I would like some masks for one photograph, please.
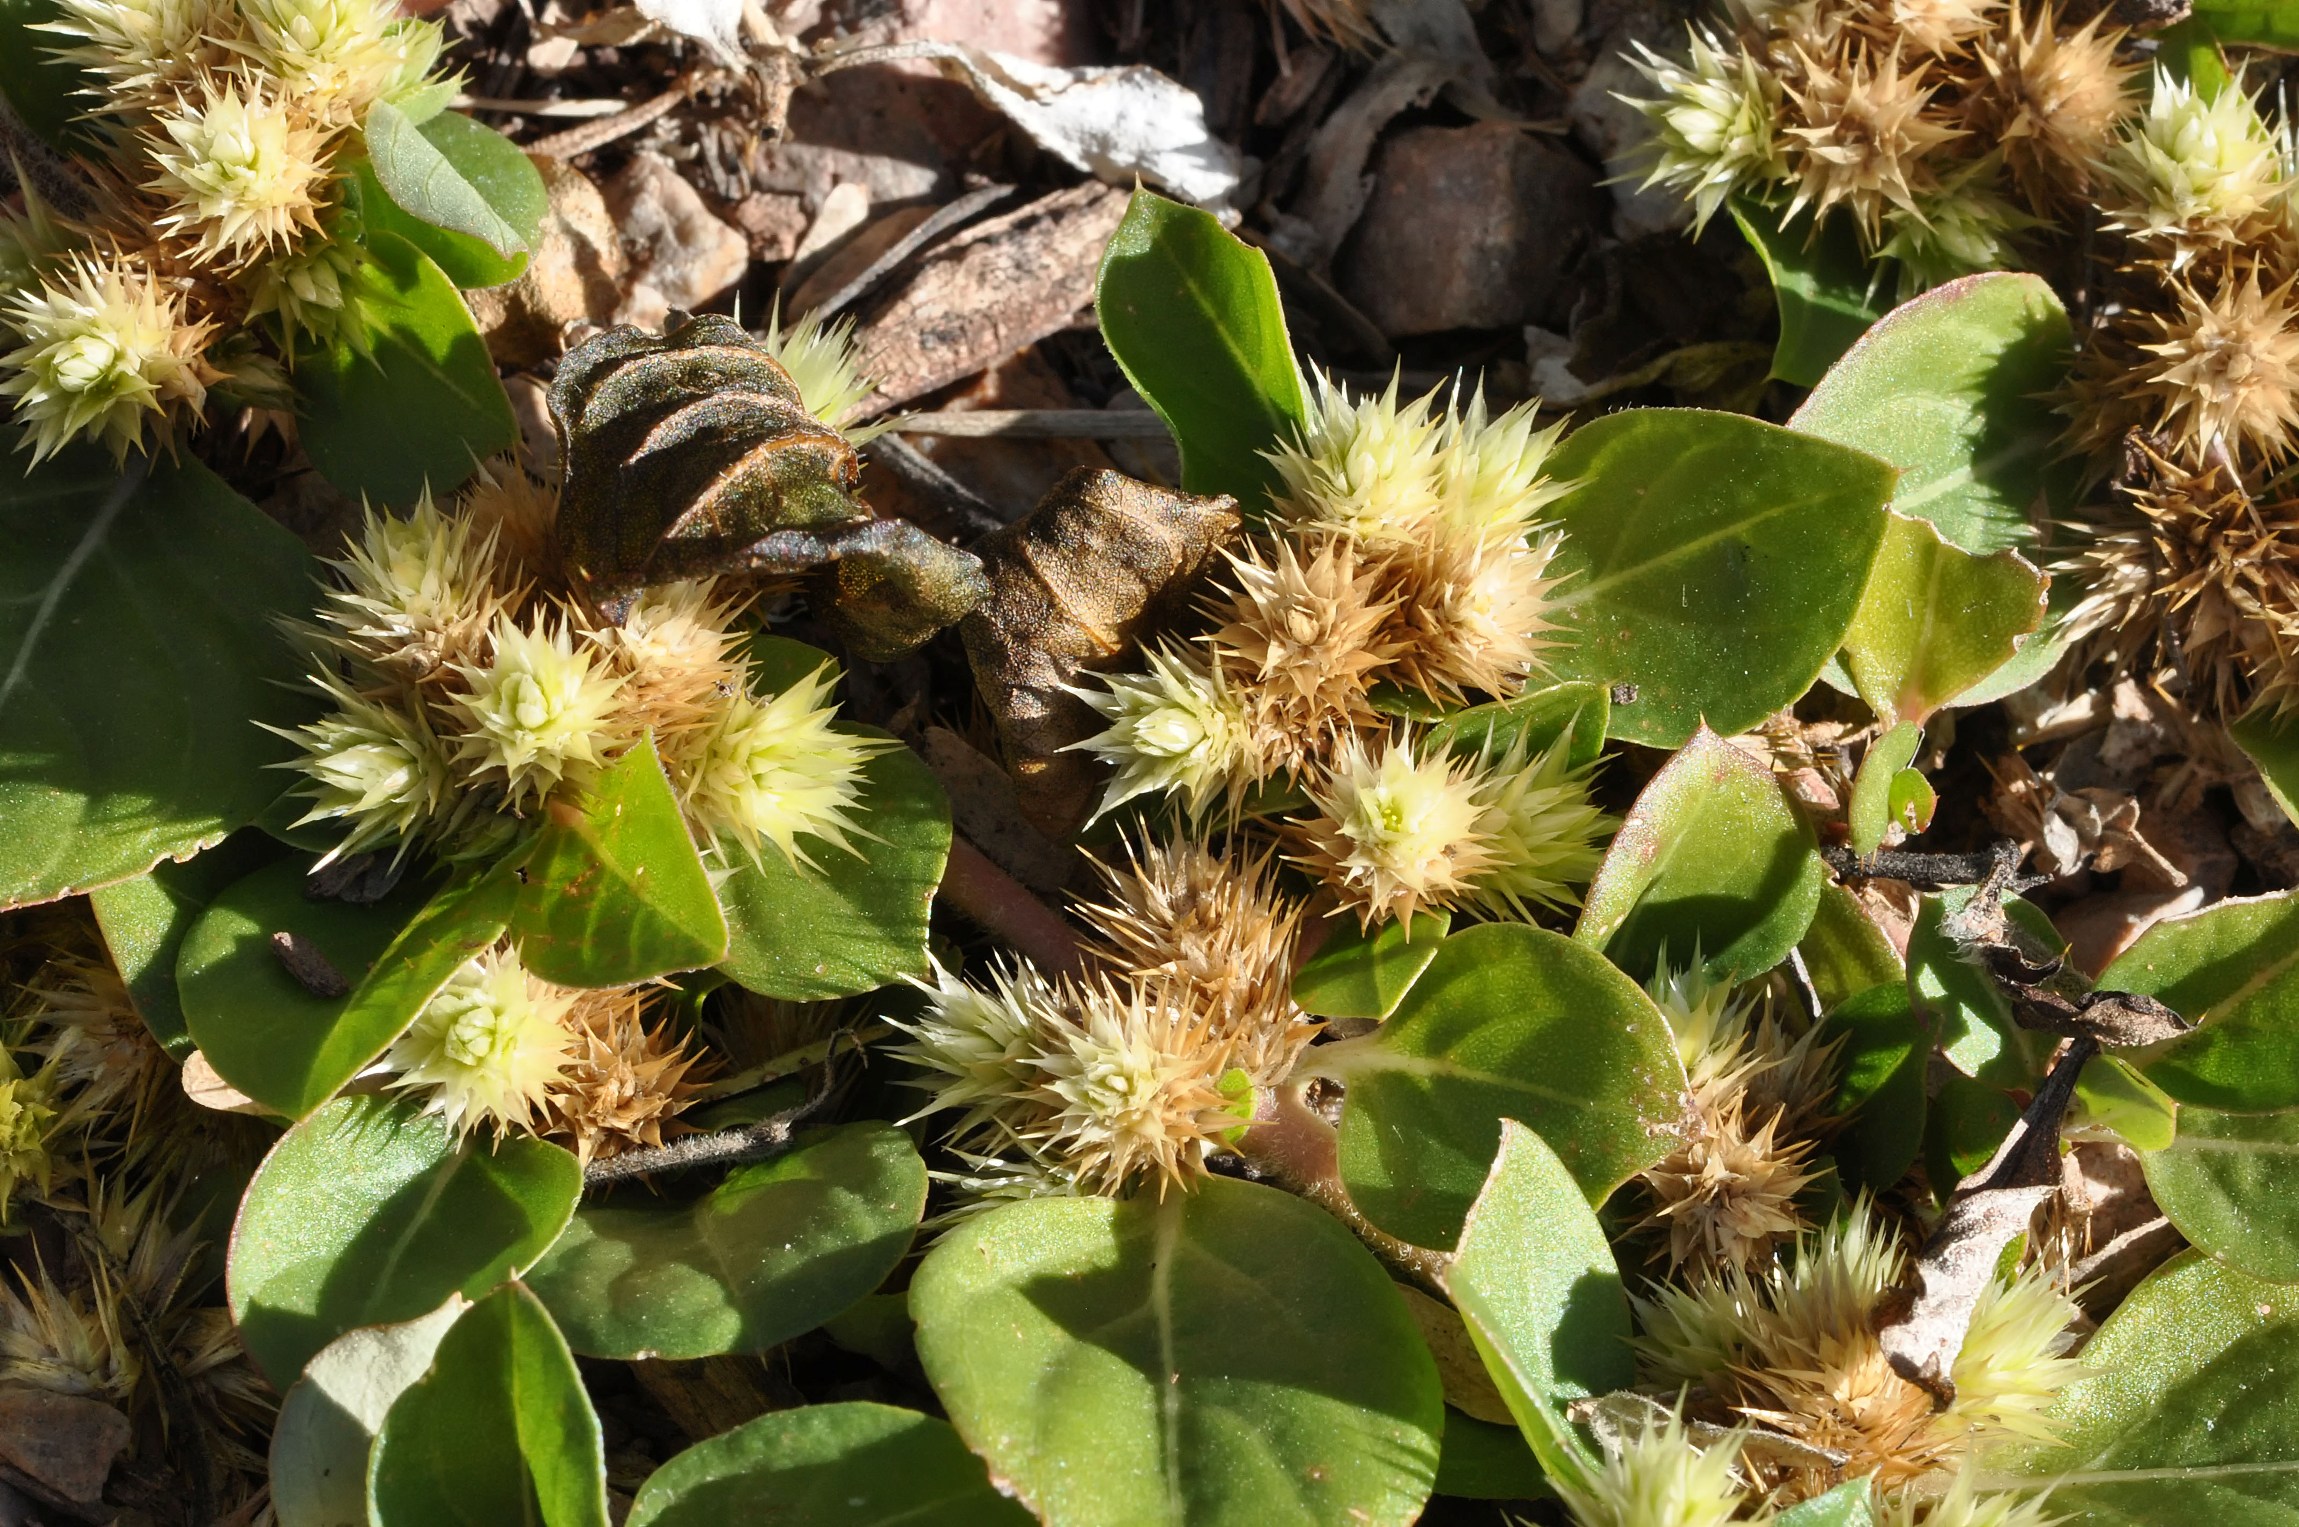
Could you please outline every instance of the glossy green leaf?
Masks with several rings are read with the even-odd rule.
[[[1305,415],[1303,394],[1273,273],[1265,256],[1226,231],[1212,215],[1137,188],[1104,254],[1098,275],[1096,305],[1103,338],[1133,387],[1166,422],[1181,450],[1184,488],[1192,493],[1233,495],[1249,516],[1259,516],[1278,477],[1261,454],[1296,435]]]
[[[1821,1495],[1805,1501],[1780,1513],[1773,1521],[1773,1527],[1872,1527],[1875,1520],[1869,1480],[1862,1478],[1848,1481]]]
[[[1932,524],[1893,513],[1844,643],[1844,661],[1861,698],[1884,720],[1920,723],[2013,659],[2021,643],[2044,620],[2047,578],[2024,558],[2009,549],[1978,557],[1946,542]]]
[[[1875,741],[1863,757],[1847,808],[1850,847],[1859,854],[1871,853],[1882,843],[1894,821],[1891,808],[1894,778],[1911,763],[1922,741],[1922,729],[1916,721],[1901,721]]]
[[[289,1131],[272,1150],[252,1181],[233,1232],[228,1283],[230,1305],[242,1338],[265,1372],[284,1387],[322,1347],[355,1327],[409,1320],[435,1309],[452,1292],[475,1298],[532,1263],[566,1228],[580,1190],[580,1172],[570,1152],[524,1136],[457,1142],[441,1120],[403,1099],[366,1096],[340,1099]]]
[[[369,108],[363,131],[369,162],[379,184],[400,208],[432,226],[478,238],[507,260],[528,250],[528,241],[463,173],[462,167],[404,112],[387,101],[378,101]]]
[[[1890,305],[1879,287],[1890,278],[1864,258],[1853,223],[1845,215],[1828,219],[1815,237],[1813,217],[1807,213],[1784,223],[1781,209],[1736,196],[1729,204],[1734,219],[1765,267],[1774,291],[1780,328],[1772,366],[1772,376],[1798,386],[1812,387]]]
[[[306,860],[292,858],[271,864],[222,892],[185,935],[177,958],[177,986],[191,1036],[220,1076],[254,1100],[291,1119],[307,1116],[383,1053],[457,969],[498,940],[506,927],[516,888],[512,862],[425,896],[425,886],[411,877],[380,902],[365,906],[304,896]],[[343,997],[316,996],[291,976],[271,945],[274,932],[294,932],[318,950],[353,988]]]
[[[2064,1127],[2070,1132],[2108,1130],[2136,1150],[2144,1152],[2168,1149],[2178,1134],[2179,1105],[2119,1055],[2101,1055],[2088,1062],[2078,1077],[2074,1101]]]
[[[1907,947],[1908,980],[1915,1005],[1945,1057],[1962,1073],[2000,1087],[2024,1087],[2039,1074],[2038,1040],[2015,1024],[2006,998],[1993,978],[1976,964],[1967,961],[1943,931],[1944,917],[1966,905],[1973,891],[1967,887],[1923,896]],[[2060,942],[2044,914],[2023,899],[2007,897],[2006,912],[2055,945]]]
[[[1297,969],[1292,990],[1293,1000],[1310,1014],[1328,1018],[1386,1019],[1431,962],[1450,925],[1450,913],[1418,913],[1408,922],[1390,920],[1369,936],[1354,918],[1336,918],[1323,944]]]
[[[2265,1114],[2229,1114],[2188,1105],[2179,1109],[2177,1135],[2168,1147],[2143,1156],[2149,1189],[2158,1206],[2188,1241],[2239,1271],[2277,1283],[2299,1283],[2299,1110]]]
[[[1823,889],[1811,924],[1798,947],[1823,1008],[1833,1007],[1875,985],[1904,983],[1905,971],[1899,954],[1849,890],[1831,880]]]
[[[662,1465],[640,1490],[625,1527],[723,1527],[752,1522],[797,1527],[1027,1527],[1031,1515],[993,1488],[983,1466],[946,1422],[919,1413],[871,1402],[812,1405],[768,1414],[693,1446]]]
[[[432,258],[459,288],[502,285],[522,275],[549,201],[539,171],[520,148],[492,129],[456,112],[443,112],[422,122],[417,133],[517,236],[518,249],[506,256],[481,237],[426,221],[400,206],[385,190],[372,165],[359,162],[350,195],[356,199],[360,227],[396,233]]]
[[[2044,279],[2024,273],[1992,272],[1951,281],[1903,304],[1874,324],[1829,371],[1790,420],[1790,427],[1873,454],[1902,470],[1890,507],[1898,514],[1931,523],[1950,545],[1977,556],[2034,545],[2038,513],[2050,513],[2058,487],[2053,469],[2065,424],[2048,396],[2064,379],[2073,350],[2066,310]]]
[[[2278,718],[2260,710],[2229,724],[2229,734],[2259,768],[2263,780],[2272,798],[2294,824],[2299,824],[2299,712]]]
[[[2208,93],[2216,93],[2230,78],[2216,35],[2201,15],[2191,11],[2186,19],[2155,33],[2157,64],[2175,79],[2190,83]]]
[[[1517,697],[1451,712],[1428,730],[1428,748],[1447,747],[1457,752],[1501,754],[1521,742],[1528,755],[1537,755],[1569,736],[1568,761],[1578,768],[1600,759],[1609,721],[1609,695],[1605,686],[1584,682],[1566,682],[1531,691]]]
[[[738,867],[718,889],[731,934],[724,972],[750,991],[796,1001],[824,1000],[868,991],[926,971],[927,917],[949,853],[951,830],[948,801],[940,785],[912,751],[896,746],[866,764],[861,820],[878,841],[855,838],[856,855],[803,838],[819,867],[794,867],[770,846],[756,862],[734,846],[721,848]],[[853,727],[858,735],[887,736],[871,728]]]
[[[1017,1202],[966,1220],[945,1234],[921,1264],[910,1291],[921,1364],[962,1437],[1049,1527],[1311,1527],[1343,1522],[1395,1527],[1415,1521],[1434,1481],[1443,1416],[1439,1374],[1402,1300],[1378,1263],[1332,1215],[1276,1188],[1214,1176],[1188,1192]]]
[[[2139,1058],[2148,1079],[2181,1103],[2240,1112],[2265,1112],[2289,1108],[2299,1101],[2299,980],[2299,895],[2286,892],[2271,896],[2225,901],[2196,913],[2157,922],[2100,975],[2100,988],[2153,995],[2196,1025],[2196,1030]]]
[[[1890,777],[1887,795],[1887,814],[1889,819],[1899,824],[1912,834],[1922,833],[1929,828],[1937,808],[1938,798],[1929,781],[1919,770],[1904,767]]]
[[[1451,1247],[1500,1145],[1503,1119],[1513,1119],[1541,1132],[1594,1203],[1667,1152],[1686,1082],[1667,1023],[1639,986],[1593,951],[1555,933],[1520,924],[1492,923],[1453,934],[1386,1024],[1373,1034],[1310,1051],[1306,1069],[1346,1081],[1348,1092],[1339,1135],[1340,1170],[1353,1202],[1379,1227],[1416,1244],[1441,1249]]]
[[[2299,10],[2286,0],[2200,0],[2193,8],[2194,19],[2208,26],[2217,43],[2260,46],[2289,51],[2299,50]]]
[[[1537,1459],[1517,1428],[1484,1421],[1448,1408],[1435,1489],[1439,1496],[1492,1500],[1539,1499],[1553,1494]]]
[[[1840,645],[1881,542],[1895,471],[1874,457],[1742,416],[1693,410],[1636,409],[1601,417],[1568,436],[1551,460],[1550,472],[1571,487],[1551,511],[1567,534],[1551,568],[1561,580],[1552,604],[1562,631],[1551,665],[1562,679],[1635,686],[1635,700],[1612,707],[1609,730],[1616,737],[1657,747],[1679,747],[1704,723],[1729,736],[1801,697]]]
[[[243,830],[219,845],[183,862],[165,861],[146,874],[97,889],[89,897],[109,953],[144,1024],[171,1057],[180,1061],[195,1048],[176,987],[176,968],[182,941],[195,921],[219,894],[278,856],[281,848],[261,831]]]
[[[510,927],[523,963],[538,975],[563,985],[594,988],[623,985],[717,964],[728,953],[728,927],[650,736],[605,770],[575,803],[553,802],[528,858]]]
[[[1712,976],[1755,976],[1777,965],[1804,936],[1814,916],[1826,875],[1811,827],[1764,764],[1703,728],[1648,783],[1616,835],[1585,898],[1574,937],[1636,976],[1650,975],[1663,956],[1680,968],[1698,956]]]
[[[383,1527],[608,1527],[603,1436],[573,1358],[545,1311],[527,1290],[514,1282],[481,1299],[441,1339],[430,1370],[394,1402],[373,1447],[368,1485],[372,1522]]]
[[[1924,1155],[1927,1174],[1935,1195],[1943,1199],[1955,1185],[1987,1163],[2020,1116],[2021,1106],[2012,1095],[1992,1085],[1951,1073],[1942,1080],[1928,1102],[1924,1118]]]
[[[1826,1015],[1827,1032],[1840,1038],[1837,1065],[1840,1082],[1828,1113],[1845,1120],[1831,1147],[1841,1181],[1880,1192],[1898,1183],[1921,1152],[1927,1115],[1925,1074],[1931,1051],[1928,1033],[1913,1011],[1905,981],[1894,978],[1838,1004]]]
[[[61,12],[53,0],[0,0],[0,96],[32,132],[51,147],[62,148],[89,102],[80,92],[97,86],[97,82],[77,68],[54,57],[51,50],[68,45],[66,39],[35,28],[55,20]]]
[[[271,1503],[280,1527],[367,1527],[366,1482],[374,1438],[396,1398],[428,1371],[439,1343],[468,1305],[456,1294],[434,1311],[410,1321],[349,1330],[315,1355],[281,1400],[268,1454]]]
[[[1490,1174],[1462,1229],[1458,1249],[1444,1275],[1446,1286],[1509,1409],[1549,1476],[1573,1480],[1594,1457],[1566,1417],[1573,1401],[1630,1387],[1636,1379],[1627,1298],[1611,1248],[1579,1182],[1540,1137],[1513,1120],[1506,1123]]]
[[[368,253],[346,291],[346,301],[363,333],[360,347],[343,339],[299,358],[296,370],[300,440],[315,467],[342,492],[392,505],[411,504],[426,488],[443,495],[466,481],[481,460],[518,443],[518,428],[488,352],[456,287],[438,265],[404,238],[370,229],[366,242]]]
[[[2062,1432],[2058,1447],[2032,1449],[2015,1467],[2039,1484],[2051,1483],[2050,1512],[2079,1527],[2155,1527],[2189,1521],[2263,1527],[2299,1516],[2299,1287],[2257,1281],[2193,1251],[2160,1267],[2129,1295],[2081,1352],[2087,1375],[2062,1392],[2048,1417]]]
[[[98,449],[73,448],[27,472],[12,429],[0,430],[0,706],[0,908],[40,902],[140,875],[164,859],[188,855],[252,821],[280,792],[271,766],[293,750],[257,724],[293,725],[310,711],[292,687],[302,667],[275,624],[310,608],[314,565],[296,540],[198,463],[132,460],[123,470]]]
[[[764,1350],[821,1324],[879,1286],[906,1252],[924,1209],[928,1174],[907,1134],[874,1120],[820,1133],[784,1156],[734,1170],[719,1186],[691,1203],[638,1202],[585,1207],[528,1279],[556,1320],[572,1346],[587,1356],[688,1358]]]

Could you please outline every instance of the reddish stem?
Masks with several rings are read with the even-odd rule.
[[[1087,964],[1075,933],[1069,923],[962,837],[954,835],[939,898],[1023,955],[1049,976],[1083,976]]]

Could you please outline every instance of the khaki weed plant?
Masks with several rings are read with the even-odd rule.
[[[1983,0],[1737,0],[1638,56],[1648,186],[1681,195],[1695,236],[1729,210],[1774,279],[1781,340],[1757,411],[1542,403],[1513,364],[1448,376],[1295,351],[1272,262],[1212,214],[1136,187],[1096,274],[1102,343],[1179,451],[1071,469],[1032,507],[980,497],[921,449],[872,289],[915,245],[818,310],[565,327],[538,365],[464,301],[541,259],[545,170],[465,116],[448,27],[359,0],[57,0],[0,10],[0,87],[15,188],[0,215],[0,1018],[0,1508],[201,1527],[818,1523],[1976,1527],[2285,1522],[2299,1501],[2299,1231],[2281,1164],[2299,1148],[2299,910],[2285,865],[2299,783],[2297,160],[2262,22],[2210,5],[2169,31],[2118,10]],[[1267,9],[1329,68],[1410,81],[1430,65],[1398,7],[1290,0]],[[669,111],[750,100],[852,61],[787,49],[774,5],[749,18],[750,63],[683,61]],[[561,192],[581,179],[583,128],[538,150]]]

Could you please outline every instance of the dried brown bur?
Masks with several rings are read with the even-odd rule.
[[[908,652],[973,608],[988,592],[979,561],[902,520],[877,518],[857,497],[859,464],[851,443],[808,411],[795,383],[761,343],[728,318],[707,314],[681,321],[659,336],[627,325],[594,337],[567,353],[548,396],[567,465],[557,527],[565,563],[602,614],[617,625],[640,589],[653,584],[724,574],[770,578],[807,576],[818,610],[856,657],[879,662]]]
[[[1073,690],[1082,677],[1131,655],[1141,632],[1175,611],[1240,520],[1233,498],[1190,495],[1145,484],[1113,471],[1079,468],[1066,475],[1027,515],[976,545],[992,592],[960,625],[977,684],[998,726],[1025,811],[1038,828],[1057,838],[1073,831],[1088,817],[1100,788],[1105,766],[1067,748],[1102,729],[1101,719]]]

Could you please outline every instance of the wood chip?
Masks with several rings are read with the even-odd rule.
[[[41,1492],[65,1502],[82,1505],[98,1503],[114,1462],[131,1440],[131,1425],[118,1409],[94,1399],[14,1384],[0,1387],[0,1461]]]

